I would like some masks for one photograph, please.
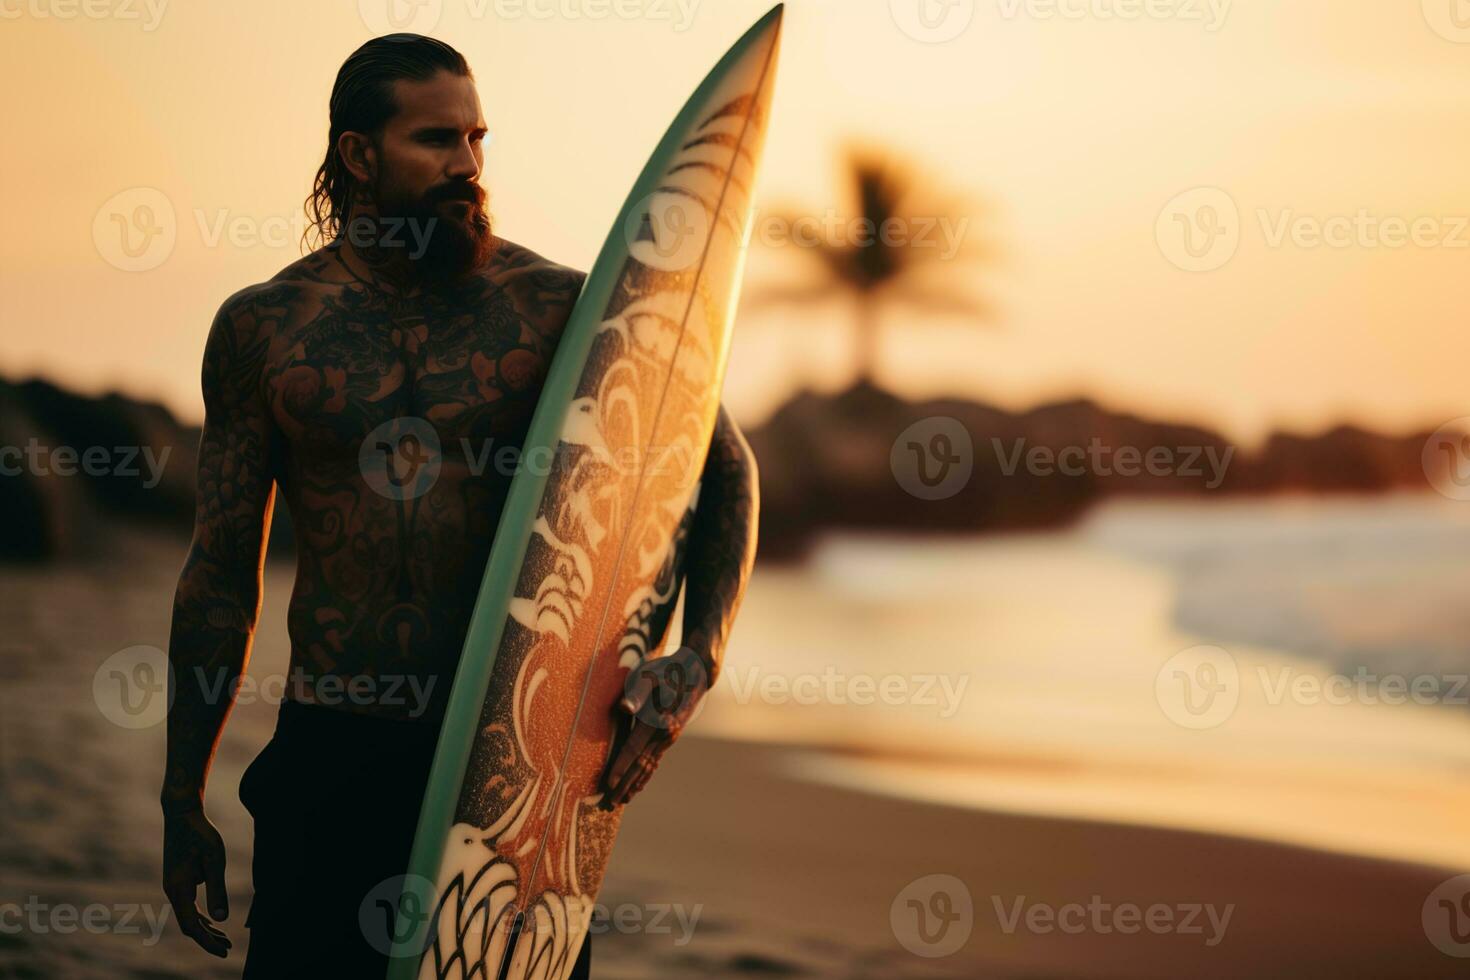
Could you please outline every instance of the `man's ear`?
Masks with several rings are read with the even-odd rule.
[[[372,140],[365,134],[346,130],[338,136],[337,150],[346,167],[356,182],[371,185],[378,164],[377,151]]]

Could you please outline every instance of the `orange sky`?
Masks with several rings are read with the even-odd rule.
[[[894,146],[971,204],[961,216],[1005,253],[995,267],[947,263],[942,273],[993,297],[1001,316],[989,330],[923,320],[900,308],[888,311],[883,380],[912,393],[974,393],[1014,406],[1083,392],[1124,407],[1215,423],[1248,440],[1274,425],[1313,429],[1344,417],[1398,429],[1470,415],[1467,268],[1470,264],[1470,187],[1463,168],[1470,148],[1470,34],[1450,18],[1453,0],[1150,0],[958,0],[953,40],[919,41],[913,0],[797,0],[789,5],[782,77],[762,196],[766,211],[846,209],[833,159],[849,136]],[[221,299],[294,259],[298,208],[324,148],[327,92],[342,57],[386,23],[387,1],[88,0],[47,0],[0,0],[0,59],[8,98],[0,186],[7,233],[0,240],[0,373],[40,372],[88,389],[119,387],[198,418],[197,373],[204,332]],[[493,132],[485,174],[500,232],[570,265],[588,268],[638,168],[690,89],[766,4],[734,0],[535,0],[392,0],[470,58]],[[843,306],[827,310],[751,313],[737,332],[727,398],[750,421],[797,383],[843,384],[852,354]],[[1219,188],[1238,212],[1234,257],[1206,272],[1186,272],[1166,204],[1195,187]],[[173,248],[161,262],[125,256],[113,217],[161,197],[173,211]],[[801,273],[806,257],[790,245],[753,256],[749,282]],[[1389,247],[1394,221],[1419,222],[1421,244]],[[1312,244],[1311,231],[1349,229],[1342,247]],[[1205,220],[1189,196],[1184,219]]]

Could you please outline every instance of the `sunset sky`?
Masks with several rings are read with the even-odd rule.
[[[888,147],[916,163],[944,197],[960,198],[969,233],[1001,253],[991,264],[945,263],[939,281],[990,298],[999,316],[983,328],[887,310],[882,381],[911,394],[973,394],[1016,407],[1085,393],[1122,408],[1210,423],[1250,441],[1273,427],[1312,430],[1346,419],[1402,431],[1470,414],[1470,176],[1470,31],[1451,18],[1454,0],[1059,0],[957,0],[944,42],[924,41],[912,0],[793,0],[761,198],[766,213],[850,211],[836,159],[849,139]],[[298,256],[299,207],[325,149],[327,93],[343,57],[388,24],[386,0],[212,2],[181,0],[0,0],[0,56],[7,92],[0,189],[7,233],[0,240],[0,374],[43,374],[90,391],[111,388],[162,400],[190,421],[199,419],[198,364],[206,327],[222,299]],[[637,18],[597,17],[598,0],[396,1],[405,25],[454,43],[473,65],[492,134],[485,177],[499,233],[566,264],[588,268],[640,166],[690,90],[767,3],[742,0],[620,0]],[[799,384],[837,387],[850,379],[849,309],[837,302],[828,309],[747,311],[736,336],[727,400],[752,422]],[[135,215],[160,194],[172,209],[173,250],[151,268],[128,272],[113,214]],[[1197,272],[1169,236],[1177,198],[1187,220],[1208,221],[1198,203],[1231,203],[1221,228],[1239,237],[1238,252]],[[747,284],[808,274],[810,258],[790,246],[758,250]],[[1338,246],[1313,244],[1312,229],[1333,219],[1349,236]],[[1419,242],[1391,248],[1396,222],[1417,226]],[[228,222],[273,241],[231,243]]]

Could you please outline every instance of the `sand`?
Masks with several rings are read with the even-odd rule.
[[[1435,950],[1420,921],[1430,891],[1456,872],[1199,833],[993,813],[912,802],[808,783],[791,774],[800,749],[690,737],[672,753],[648,791],[630,808],[601,900],[622,924],[595,938],[594,977],[768,976],[1073,978],[1286,977],[1434,978],[1465,975],[1465,964]],[[9,902],[133,909],[134,925],[159,914],[160,823],[155,803],[163,749],[162,727],[127,729],[108,721],[93,699],[93,674],[116,651],[137,644],[166,645],[170,597],[183,546],[177,540],[134,536],[108,559],[88,564],[0,570],[0,615],[11,627],[0,648],[7,680],[0,703],[0,907]],[[168,926],[159,942],[121,928],[117,910],[108,931],[0,931],[0,977],[237,977],[247,937],[241,926],[249,897],[250,820],[235,796],[240,773],[269,736],[275,707],[258,701],[240,706],[228,727],[211,781],[208,807],[228,842],[234,956],[214,961]],[[897,930],[892,907],[910,884],[929,875],[953,876],[971,896],[972,925],[952,924],[945,938],[964,940],[951,956],[930,958],[911,953],[913,912],[900,900]],[[251,673],[281,670],[285,660],[283,616],[290,569],[273,568],[268,578],[267,612]],[[1191,905],[1230,915],[1222,933],[1201,910],[1189,930],[1124,932],[1130,904],[1186,919]],[[1025,925],[1070,904],[1092,924],[1079,932]],[[1003,920],[1019,911],[1022,920],[1008,931]]]

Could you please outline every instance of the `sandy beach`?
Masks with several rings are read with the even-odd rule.
[[[1430,978],[1463,975],[1463,963],[1436,950],[1420,921],[1426,899],[1453,871],[1211,834],[953,807],[852,791],[799,777],[811,747],[690,737],[668,757],[658,778],[630,809],[601,900],[612,918],[595,942],[594,976],[608,978],[680,976],[989,977],[1001,978],[1252,977]],[[163,727],[128,727],[99,705],[93,684],[100,667],[125,647],[166,645],[169,603],[183,544],[174,539],[131,534],[93,562],[5,569],[5,661],[12,666],[0,724],[0,903],[107,908],[108,929],[45,928],[0,932],[0,977],[236,977],[247,937],[241,926],[249,897],[250,823],[236,796],[239,775],[270,734],[276,705],[260,698],[241,703],[227,728],[210,783],[208,805],[230,848],[231,933],[237,946],[229,961],[211,960],[166,923],[160,940],[151,941],[148,923],[165,915],[158,882],[160,823],[154,802],[163,750]],[[284,610],[291,569],[274,564],[267,575],[266,611],[250,674],[262,677],[285,668]],[[940,941],[957,945],[947,957],[917,955],[916,907],[952,918]],[[940,875],[949,900],[936,899],[932,876]]]
[[[1212,835],[1086,822],[991,814],[902,802],[806,784],[778,775],[782,749],[694,740],[673,757],[627,821],[603,900],[703,902],[707,926],[682,954],[651,936],[618,937],[598,946],[609,977],[677,975],[743,975],[1039,978],[1463,977],[1464,964],[1441,954],[1425,939],[1420,912],[1427,895],[1452,872]],[[1234,906],[1223,938],[1212,947],[1209,922],[1201,915],[1202,935],[1041,931],[1002,928],[1020,898],[1029,906],[1088,905],[1096,895],[1111,906]],[[939,872],[964,881],[974,902],[974,930],[963,949],[946,959],[923,960],[902,948],[889,921],[892,902],[912,880]],[[657,956],[672,969],[646,970],[649,956]]]

